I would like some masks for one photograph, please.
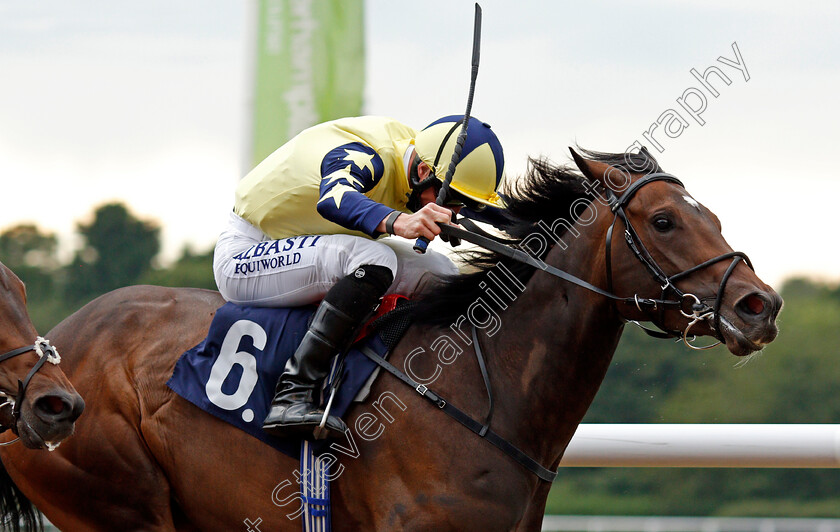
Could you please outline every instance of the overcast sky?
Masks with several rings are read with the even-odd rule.
[[[509,176],[522,172],[529,154],[565,161],[571,143],[603,151],[622,151],[636,140],[652,146],[642,135],[668,108],[679,112],[688,125],[676,139],[654,131],[664,153],[654,152],[663,167],[682,178],[691,194],[718,214],[731,245],[750,254],[760,276],[775,283],[794,273],[840,280],[836,198],[840,193],[835,167],[840,118],[840,39],[838,2],[747,2],[708,0],[680,2],[554,2],[485,0],[481,63],[473,114],[493,124],[505,147]],[[125,201],[137,216],[162,223],[166,257],[175,257],[186,241],[200,251],[212,246],[232,205],[234,187],[242,172],[251,32],[249,3],[217,0],[148,0],[139,4],[96,0],[19,2],[0,0],[0,173],[3,184],[0,229],[28,220],[61,236],[65,253],[72,251],[74,225],[107,200]],[[463,111],[469,80],[473,2],[447,0],[413,3],[369,0],[366,13],[367,83],[364,113],[393,116],[419,128],[438,117]],[[699,125],[676,101],[688,88],[703,89],[690,70],[704,71],[713,64],[729,77],[731,85],[710,77],[720,96],[709,97]],[[747,72],[718,61],[719,56],[735,62],[734,41]]]

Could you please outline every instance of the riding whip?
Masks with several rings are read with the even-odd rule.
[[[443,184],[436,199],[436,205],[443,205],[448,195],[450,186],[456,167],[460,160],[462,151],[465,143],[473,99],[479,64],[481,28],[481,19],[482,11],[480,5],[475,3],[475,15],[472,60],[471,79],[464,119],[456,143],[445,177]],[[425,253],[430,241],[424,237],[419,237],[414,244],[414,250],[418,253]]]

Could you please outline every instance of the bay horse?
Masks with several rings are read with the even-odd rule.
[[[486,419],[492,409],[492,430],[546,469],[556,470],[566,447],[602,383],[626,322],[650,321],[667,333],[715,336],[736,356],[750,355],[775,339],[781,298],[756,276],[744,254],[733,252],[722,236],[719,219],[646,154],[607,154],[582,150],[572,154],[579,170],[533,159],[525,176],[505,190],[511,223],[506,239],[534,259],[525,265],[499,252],[466,254],[466,272],[423,290],[408,329],[387,360],[448,399],[474,419]],[[216,309],[225,303],[218,293],[204,290],[138,286],[119,289],[94,300],[48,333],[63,355],[63,368],[89,405],[73,436],[52,454],[17,446],[0,447],[0,457],[16,487],[62,530],[298,530],[297,461],[207,414],[175,394],[165,385],[180,354],[203,340]],[[347,411],[348,437],[333,443],[332,520],[334,530],[539,530],[551,485],[463,427],[393,375],[383,372],[373,385],[369,399]],[[473,354],[479,346],[487,365],[483,369]],[[495,392],[494,408],[489,407],[488,390]]]

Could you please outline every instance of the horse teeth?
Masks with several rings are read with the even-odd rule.
[[[45,444],[49,452],[50,451],[51,452],[58,448],[61,442],[55,443],[49,442],[45,442]]]

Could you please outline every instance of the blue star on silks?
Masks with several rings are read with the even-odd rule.
[[[350,177],[345,184],[349,185],[363,193],[372,189],[382,177],[384,172],[384,164],[380,156],[370,146],[357,142],[353,142],[334,148],[323,159],[321,165],[321,177],[325,178],[332,175],[337,171],[349,168]]]
[[[384,164],[380,156],[371,147],[361,143],[355,142],[337,147],[328,152],[321,164],[320,196],[317,205],[317,211],[325,218],[344,227],[363,232],[374,238],[378,235],[376,228],[381,220],[390,213],[392,209],[370,199],[363,194],[373,189],[382,178],[384,173]]]

